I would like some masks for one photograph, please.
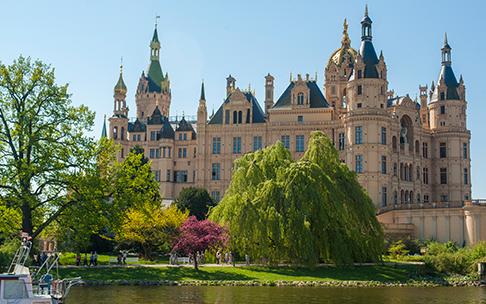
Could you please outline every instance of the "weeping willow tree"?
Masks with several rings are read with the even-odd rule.
[[[321,132],[313,132],[309,141],[308,149],[300,160],[293,161],[289,151],[280,143],[256,152],[247,154],[235,161],[234,169],[231,183],[223,199],[210,213],[211,219],[229,227],[232,246],[242,254],[248,254],[255,259],[266,259],[271,262],[287,261],[312,265],[321,261],[343,264],[357,262],[378,261],[381,256],[383,244],[383,232],[376,218],[372,201],[358,182],[355,173],[351,172],[345,164],[340,163],[337,152],[328,137]]]

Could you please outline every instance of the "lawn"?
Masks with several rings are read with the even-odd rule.
[[[63,268],[59,270],[61,277],[75,277],[79,276],[88,281],[99,280],[156,281],[164,280],[177,281],[205,280],[212,281],[224,280],[239,281],[352,281],[405,282],[423,272],[423,265],[377,265],[373,266],[337,267],[328,266],[312,268],[290,267],[200,267],[199,271],[186,267],[122,267],[100,268]]]

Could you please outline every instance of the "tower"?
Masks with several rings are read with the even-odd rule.
[[[353,71],[354,63],[357,55],[357,51],[351,47],[351,41],[348,34],[348,24],[345,18],[343,26],[343,36],[341,42],[341,47],[332,53],[324,70],[325,80],[324,89],[326,98],[334,108],[338,109],[342,109],[346,107],[346,85]]]
[[[150,115],[152,114],[156,106],[158,106],[162,114],[167,117],[169,115],[171,99],[171,95],[170,82],[168,73],[164,74],[160,62],[160,53],[161,45],[158,36],[157,25],[156,23],[152,39],[150,43],[150,62],[146,76],[143,71],[139,81],[135,97],[137,108],[137,118],[144,120]]]
[[[127,88],[124,82],[123,77],[123,66],[121,63],[120,68],[120,73],[119,78],[114,88],[114,103],[113,116],[109,118],[110,132],[110,138],[114,140],[114,142],[121,145],[122,147],[119,154],[116,156],[119,160],[124,158],[127,152],[127,148],[124,146],[127,142],[128,120],[128,109],[126,105],[126,100]]]
[[[227,82],[226,90],[227,92],[227,98],[235,89],[235,84],[236,80],[231,74],[226,78]]]
[[[389,123],[389,114],[386,109],[387,103],[387,91],[386,68],[383,53],[378,59],[372,41],[372,21],[368,14],[368,8],[366,7],[364,16],[361,22],[362,32],[360,49],[355,59],[352,73],[346,87],[346,96],[347,106],[344,118],[344,126],[346,137],[346,144],[347,148],[345,152],[346,162],[350,169],[358,173],[358,178],[362,186],[366,188],[373,201],[380,207],[386,206],[387,200],[384,196],[388,196],[391,192],[392,185],[388,176],[382,173],[382,163],[391,162],[391,151],[386,139],[391,130],[386,130]]]
[[[268,74],[265,78],[265,102],[264,100],[265,106],[265,114],[268,115],[268,113],[269,109],[273,107],[274,101],[274,77],[268,73]]]
[[[446,33],[441,51],[442,62],[438,80],[432,92],[429,106],[430,116],[430,128],[434,133],[432,144],[434,169],[433,198],[436,201],[460,205],[462,201],[470,199],[471,195],[469,146],[470,148],[470,133],[466,125],[466,110],[467,106],[464,82],[461,76],[459,83],[452,68],[451,47],[448,42]]]

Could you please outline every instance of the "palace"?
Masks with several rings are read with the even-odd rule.
[[[360,182],[374,202],[378,216],[388,233],[407,234],[420,239],[453,240],[459,243],[473,243],[486,238],[486,210],[471,201],[470,134],[466,122],[466,94],[462,76],[457,80],[452,68],[451,49],[446,36],[441,51],[441,62],[438,80],[429,87],[419,86],[419,100],[413,100],[408,96],[397,96],[388,89],[387,67],[383,53],[377,54],[373,45],[372,22],[366,9],[361,25],[361,39],[359,51],[352,48],[347,25],[345,20],[341,46],[332,53],[324,68],[324,82],[322,86],[308,74],[290,78],[288,86],[278,98],[274,99],[274,77],[269,74],[264,77],[265,100],[262,107],[252,91],[239,89],[233,76],[226,77],[226,98],[217,111],[208,117],[203,82],[195,121],[169,118],[171,95],[169,75],[163,72],[159,61],[160,44],[156,27],[150,45],[150,64],[147,72],[142,72],[136,92],[136,119],[129,119],[126,101],[127,88],[123,80],[122,69],[114,91],[114,113],[109,119],[109,133],[104,124],[103,133],[122,146],[118,158],[122,160],[133,146],[138,145],[152,162],[152,168],[164,198],[169,201],[174,199],[183,188],[192,186],[205,187],[215,200],[219,201],[230,182],[233,161],[245,153],[257,150],[280,140],[295,158],[302,157],[311,131],[320,130],[326,133],[333,141],[342,161],[357,173]]]

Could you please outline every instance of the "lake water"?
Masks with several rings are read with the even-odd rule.
[[[241,304],[254,303],[258,304],[279,303],[289,304],[328,303],[364,304],[368,303],[379,304],[402,304],[419,303],[432,304],[445,303],[449,304],[476,303],[486,303],[486,288],[476,287],[454,287],[420,288],[405,287],[401,288],[354,288],[290,287],[149,287],[118,286],[114,287],[77,287],[72,289],[65,304],[164,304],[169,303],[173,304],[220,303],[236,303]]]

